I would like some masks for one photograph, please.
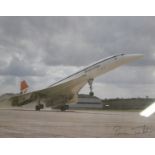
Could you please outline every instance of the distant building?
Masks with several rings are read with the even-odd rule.
[[[99,97],[93,96],[82,94],[79,95],[78,103],[74,104],[69,104],[69,108],[72,109],[102,109],[103,107],[103,105],[101,99],[97,98]]]

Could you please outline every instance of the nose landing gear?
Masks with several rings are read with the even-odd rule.
[[[93,87],[92,87],[94,79],[89,79],[88,82],[90,89],[89,95],[92,96],[94,96]]]

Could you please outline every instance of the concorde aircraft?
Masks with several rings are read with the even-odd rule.
[[[118,54],[120,55],[115,55],[98,61],[73,74],[55,83],[44,89],[31,92],[24,91],[10,98],[11,104],[13,106],[20,106],[31,103],[33,101],[37,101],[37,103],[35,106],[35,110],[38,111],[44,108],[44,106],[49,107],[63,111],[67,110],[69,108],[68,104],[78,102],[78,94],[81,89],[82,88],[88,83],[90,87],[90,95],[93,96],[94,94],[92,90],[92,85],[95,78],[112,70],[120,66],[139,59],[143,57],[143,55],[141,54]],[[23,88],[25,85],[25,89],[27,89],[27,84],[24,80],[22,86]]]

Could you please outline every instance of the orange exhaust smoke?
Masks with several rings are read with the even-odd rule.
[[[22,82],[21,80],[20,87],[20,91],[22,94],[27,92],[29,86],[28,85],[26,81],[24,79]]]

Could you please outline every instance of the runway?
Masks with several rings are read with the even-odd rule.
[[[155,118],[155,114],[148,118],[141,117],[137,111],[95,111],[71,110],[64,112],[46,110],[38,112],[31,110],[25,110],[13,109],[15,110],[7,109],[0,109],[0,137],[6,137],[13,138],[11,137],[24,138],[24,137],[31,138],[37,137],[38,138],[58,138],[56,137],[62,138],[66,137],[67,138],[107,138],[105,137],[114,138],[118,138],[122,137],[126,138],[130,137],[134,138],[139,137],[155,137],[155,124],[154,122]]]

